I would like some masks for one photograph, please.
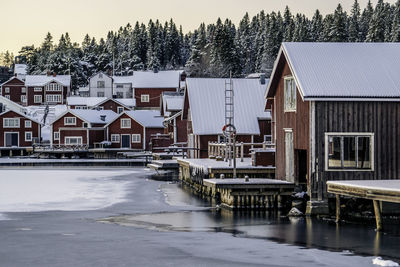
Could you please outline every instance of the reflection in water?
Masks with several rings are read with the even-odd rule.
[[[209,208],[212,203],[204,201],[185,190],[175,183],[167,183],[162,185],[161,189],[166,195],[167,202],[171,205],[185,207],[186,211],[178,212],[131,215],[108,218],[101,220],[101,222],[122,224],[130,226],[141,227],[163,231],[206,231],[225,232],[242,237],[268,239],[277,242],[303,246],[309,248],[313,247],[340,252],[345,251],[363,255],[378,255],[399,260],[400,236],[400,229],[398,220],[391,224],[385,224],[385,233],[376,233],[373,222],[367,225],[363,224],[345,223],[337,224],[333,221],[325,221],[308,217],[289,218],[280,212],[262,211],[231,211],[223,209]]]

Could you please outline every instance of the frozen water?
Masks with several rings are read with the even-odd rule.
[[[113,179],[117,176],[126,175],[135,171],[123,171],[61,170],[1,170],[0,174],[0,220],[4,219],[1,212],[21,212],[59,210],[67,211],[80,210],[91,210],[103,208],[124,201],[127,193],[127,187],[130,182]]]

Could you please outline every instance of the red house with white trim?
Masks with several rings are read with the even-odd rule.
[[[106,124],[107,132],[107,140],[111,142],[111,147],[114,148],[140,149],[147,150],[150,148],[149,144],[152,135],[164,133],[163,119],[160,115],[160,112],[155,110],[137,110],[135,111],[127,111],[121,114],[107,125]]]
[[[16,77],[12,77],[7,81],[2,84],[1,85],[1,96],[11,100],[12,101],[21,105],[27,105],[26,98],[27,100],[26,88],[24,80],[21,79]]]

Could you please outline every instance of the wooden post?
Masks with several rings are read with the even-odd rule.
[[[244,160],[243,157],[244,159],[244,145],[242,141],[241,144],[241,153],[240,151],[241,155],[241,162],[245,161]]]
[[[379,231],[383,230],[382,223],[381,215],[380,202],[379,204],[378,200],[373,200],[374,210],[376,219],[377,231]]]
[[[340,219],[340,195],[338,194],[336,194],[336,223],[339,223]]]

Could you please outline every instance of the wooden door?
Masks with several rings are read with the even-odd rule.
[[[286,181],[290,182],[294,182],[294,154],[293,137],[293,133],[291,129],[289,130],[285,130],[285,177]]]

